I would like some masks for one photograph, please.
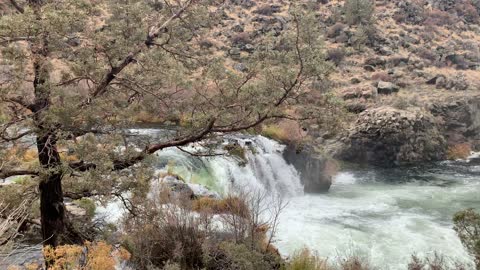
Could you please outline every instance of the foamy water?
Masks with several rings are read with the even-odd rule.
[[[290,205],[283,214],[279,228],[277,245],[282,253],[287,256],[304,247],[317,251],[320,256],[327,257],[332,261],[349,254],[355,254],[369,259],[372,264],[383,269],[405,269],[412,255],[431,256],[436,252],[447,256],[453,260],[468,264],[472,262],[453,229],[451,219],[456,211],[471,207],[480,210],[480,180],[474,176],[456,175],[429,175],[434,179],[422,181],[413,178],[395,183],[382,181],[382,176],[371,172],[352,173],[345,172],[338,175],[328,194],[322,195],[310,195],[291,198]]]

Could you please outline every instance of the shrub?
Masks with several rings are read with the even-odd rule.
[[[211,198],[204,197],[196,200],[193,202],[192,207],[193,210],[199,212],[203,212],[207,211],[211,213],[218,214],[229,213],[233,213],[241,217],[248,218],[249,212],[248,207],[243,200],[235,196],[230,195],[225,198],[220,200]]]
[[[445,11],[437,10],[432,10],[426,14],[426,19],[424,23],[427,27],[429,25],[440,26],[444,26],[451,25],[455,23],[455,21],[451,14]]]
[[[251,43],[251,38],[249,34],[245,32],[241,32],[243,33],[239,33],[232,36],[231,40],[234,45],[239,45]]]
[[[202,242],[204,238],[204,233],[200,230],[201,224],[200,220],[188,213],[184,205],[167,204],[161,209],[153,204],[149,204],[150,209],[142,211],[135,217],[127,221],[126,228],[128,234],[124,242],[128,249],[132,254],[132,260],[139,269],[148,269],[156,267],[164,267],[169,263],[178,263],[182,269],[195,269],[203,267],[203,261]]]
[[[75,202],[79,207],[83,208],[86,212],[87,217],[92,218],[93,218],[95,214],[96,206],[94,201],[88,198],[83,198],[81,199],[75,201]]]
[[[398,3],[399,7],[399,11],[394,14],[394,19],[398,22],[413,24],[418,24],[422,23],[425,19],[424,2],[423,0],[415,0],[411,1],[403,1]]]
[[[278,10],[275,6],[269,5],[263,5],[259,7],[253,12],[261,15],[270,16],[275,13],[279,11]]]
[[[374,20],[374,9],[375,11],[374,1],[368,0],[346,0],[344,5],[346,20],[348,24],[353,25],[358,24],[362,24],[366,25],[373,24]]]
[[[316,255],[311,253],[308,249],[303,249],[303,250],[295,254],[292,258],[287,264],[286,270],[326,270],[331,269],[327,264],[326,260],[322,259]]]
[[[397,109],[404,110],[410,107],[415,107],[419,105],[418,102],[418,96],[414,95],[397,95],[394,100],[392,106],[393,107]]]
[[[340,269],[343,270],[368,270],[372,268],[367,260],[365,260],[357,256],[353,255],[346,258],[340,261]]]
[[[365,44],[370,44],[375,40],[376,36],[376,28],[372,25],[361,25],[355,32],[354,36],[353,37],[353,47],[357,50],[361,50]]]
[[[467,22],[472,23],[478,23],[480,20],[480,8],[478,11],[476,8],[471,2],[465,1],[458,1],[460,2],[456,3],[455,9],[458,15],[464,17]]]
[[[471,145],[467,143],[462,143],[460,144],[456,144],[449,147],[447,151],[447,158],[451,160],[461,159],[465,159],[469,156],[470,156],[472,149],[471,150]]]
[[[65,245],[54,248],[49,246],[45,247],[43,251],[45,259],[51,270],[71,269],[88,270],[113,270],[117,269],[117,263],[123,263],[130,259],[130,253],[123,248],[117,249],[106,243],[101,241],[96,243],[91,243],[87,242],[84,246],[72,245]]]
[[[330,38],[334,38],[340,35],[344,29],[345,27],[346,26],[342,23],[338,22],[336,23],[328,29],[327,33],[327,37]]]
[[[276,258],[250,248],[243,244],[237,244],[230,242],[223,242],[217,246],[211,247],[205,257],[205,268],[208,270],[255,270],[259,269],[266,270],[280,269],[280,261],[278,257]]]
[[[277,220],[264,221],[259,214],[271,211],[276,217],[283,207],[269,204],[272,209],[265,206],[264,201],[266,195],[251,193],[238,192],[237,195],[230,195],[222,200],[216,200],[204,198],[193,201],[186,198],[173,197],[161,203],[147,201],[137,205],[137,214],[127,220],[125,228],[126,235],[124,242],[133,256],[133,260],[138,269],[149,269],[176,265],[183,269],[279,269],[280,255],[271,252],[270,244],[272,239],[266,237],[269,229],[274,236]],[[248,261],[249,257],[255,261]]]
[[[198,43],[200,47],[204,49],[208,49],[214,46],[215,45],[213,41],[211,39],[205,38],[203,39],[201,39]]]
[[[476,212],[472,209],[469,209],[456,213],[453,219],[454,224],[454,228],[463,244],[470,253],[474,258],[477,270],[480,270],[480,214]]]
[[[425,47],[420,47],[416,50],[416,54],[420,57],[424,59],[428,60],[432,62],[434,62],[438,60],[437,58],[437,54],[430,49],[424,48]]]
[[[393,79],[388,73],[384,72],[377,72],[372,75],[371,80],[376,81],[381,81],[392,82],[393,80]]]
[[[454,263],[454,265],[448,261],[445,257],[435,252],[433,256],[425,258],[420,258],[413,254],[411,260],[408,265],[408,270],[466,270],[465,266],[459,263]]]
[[[346,53],[344,48],[336,48],[327,51],[327,57],[326,59],[333,62],[337,66],[341,64],[345,57]]]

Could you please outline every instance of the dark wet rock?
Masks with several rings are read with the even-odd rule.
[[[300,149],[292,145],[288,145],[283,154],[286,161],[294,166],[299,173],[304,186],[304,191],[307,193],[319,193],[328,192],[332,183],[332,178],[336,172],[335,168],[336,166],[332,160],[318,155],[311,147],[305,146]]]

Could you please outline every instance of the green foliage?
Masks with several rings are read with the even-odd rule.
[[[375,1],[369,0],[345,0],[344,10],[347,24],[354,25],[360,24],[365,25],[370,25],[374,23]]]
[[[94,201],[88,198],[82,198],[80,199],[75,201],[75,204],[84,209],[86,212],[87,217],[92,218],[93,218],[95,214],[96,206]]]
[[[144,201],[148,192],[150,180],[154,178],[153,154],[164,149],[204,140],[215,141],[216,137],[231,132],[239,132],[259,125],[268,119],[291,116],[311,117],[313,121],[333,121],[327,112],[336,107],[325,94],[310,87],[313,81],[326,82],[334,66],[325,61],[325,53],[319,21],[315,14],[296,1],[289,1],[288,19],[280,32],[251,36],[255,45],[254,51],[242,52],[240,59],[249,72],[241,72],[231,68],[235,60],[205,46],[199,46],[199,41],[211,39],[214,26],[225,24],[223,5],[214,0],[175,1],[162,5],[161,1],[129,0],[43,0],[39,1],[21,1],[24,11],[13,12],[0,17],[0,42],[2,75],[7,74],[0,87],[0,125],[2,129],[0,149],[1,172],[18,169],[31,171],[38,181],[54,181],[62,184],[62,190],[71,194],[99,194],[94,198],[106,202],[116,194],[130,193],[132,197],[128,204]],[[173,247],[178,239],[183,239],[183,256],[194,261],[180,261],[181,266],[195,265],[201,237],[187,229],[173,234],[168,226],[163,226],[161,232],[171,237],[156,239]],[[147,122],[175,122],[175,129],[157,137],[133,136],[126,130],[141,120]],[[49,142],[40,153],[48,153],[52,156],[40,158],[37,150],[32,151],[32,142],[39,138]],[[61,217],[48,216],[56,221],[44,222],[45,226],[62,226]],[[93,204],[88,201],[79,201],[90,215],[94,211]],[[40,192],[55,194],[61,189],[48,187]],[[237,148],[232,151],[235,156],[244,157],[244,151]],[[193,234],[195,239],[190,242],[181,237]],[[22,141],[24,131],[30,131],[28,140]],[[172,249],[164,252],[172,256],[178,250]],[[47,204],[62,203],[48,201]]]
[[[473,257],[474,257],[476,265],[476,270],[480,269],[480,214],[473,209],[469,209],[456,213],[453,219],[454,224],[454,228],[463,244]]]

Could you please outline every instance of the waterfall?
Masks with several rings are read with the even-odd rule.
[[[304,194],[299,174],[292,165],[287,164],[282,155],[286,146],[262,136],[233,135],[226,138],[222,146],[233,144],[241,149],[243,157],[238,157],[234,155],[223,155],[208,157],[197,157],[176,148],[165,149],[157,154],[159,173],[172,173],[179,176],[187,183],[201,185],[220,194],[226,194],[236,189],[255,191],[261,190],[285,196],[295,196]],[[188,151],[194,151],[200,147],[197,145],[188,146]]]

